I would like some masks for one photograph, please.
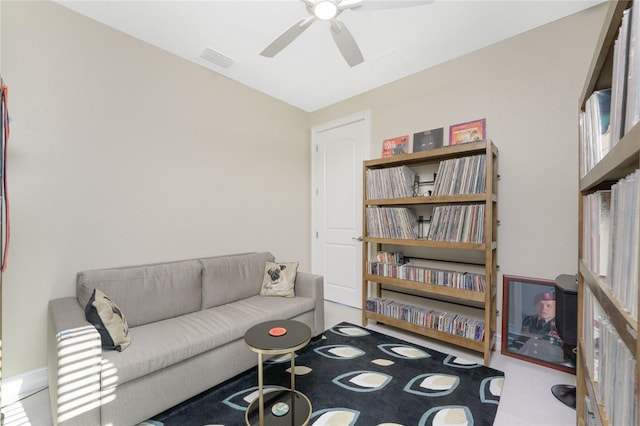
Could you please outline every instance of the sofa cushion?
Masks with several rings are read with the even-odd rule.
[[[315,299],[308,297],[282,298],[267,298],[257,295],[240,301],[178,317],[130,329],[133,343],[125,352],[108,351],[103,353],[104,360],[101,377],[103,390],[122,384],[188,359],[220,346],[243,338],[246,331],[251,327],[261,322],[279,319],[291,319],[313,310],[315,306]]]
[[[272,296],[295,297],[294,287],[299,262],[273,262],[267,261],[265,266],[262,287],[260,293],[261,296]]]
[[[131,341],[129,333],[129,328],[125,316],[115,303],[102,292],[98,289],[95,289],[85,308],[85,316],[88,322],[95,326],[101,337],[102,348],[113,350],[122,351],[130,345]]]
[[[202,269],[201,264],[196,260],[183,261],[166,263],[79,272],[77,283],[77,294],[80,305],[85,307],[94,289],[98,288],[110,297],[126,315],[129,326],[133,327],[194,312],[200,310],[202,305],[201,281]]]
[[[202,302],[204,310],[253,296],[258,295],[260,291],[266,262],[274,260],[274,256],[268,252],[254,253],[200,259],[203,268],[202,283]]]

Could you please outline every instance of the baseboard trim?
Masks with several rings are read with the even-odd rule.
[[[28,396],[47,388],[48,386],[48,370],[46,366],[41,368],[29,371],[25,373],[7,378],[2,380],[2,405],[3,407],[18,401]]]

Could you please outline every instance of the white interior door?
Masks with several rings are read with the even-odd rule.
[[[312,272],[324,275],[324,291],[325,299],[356,307],[361,308],[362,252],[362,162],[368,157],[370,142],[370,112],[364,112],[315,127],[312,131]]]

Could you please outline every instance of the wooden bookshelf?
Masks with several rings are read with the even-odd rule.
[[[579,178],[578,193],[579,200],[578,275],[578,344],[576,406],[577,424],[583,426],[593,422],[606,426],[614,426],[620,422],[611,420],[611,416],[615,410],[606,408],[606,400],[609,395],[616,395],[616,400],[631,401],[637,397],[637,391],[626,394],[616,393],[618,386],[612,386],[604,390],[603,395],[598,392],[600,384],[595,380],[589,358],[594,352],[594,347],[589,342],[593,335],[594,324],[585,324],[585,317],[593,308],[588,303],[587,293],[599,305],[625,347],[637,362],[640,351],[640,342],[638,338],[638,320],[631,315],[607,284],[607,278],[593,272],[584,260],[586,255],[583,240],[585,236],[586,214],[585,196],[599,190],[609,190],[614,184],[640,167],[640,125],[635,125],[609,151],[594,167]],[[614,45],[618,34],[624,10],[632,6],[632,1],[620,1],[608,0],[606,16],[579,103],[579,110],[584,112],[586,101],[594,91],[612,87]],[[640,379],[640,370],[636,361],[635,370],[628,373],[637,385]],[[624,261],[637,265],[640,259],[630,257]],[[636,413],[636,418],[625,424],[640,425],[640,420]],[[640,221],[636,204],[633,220]],[[628,283],[636,288],[640,288],[640,281]],[[587,413],[586,397],[590,400],[591,410]],[[615,370],[623,368],[614,363],[611,367]],[[586,154],[580,151],[581,158]]]
[[[406,330],[430,338],[446,342],[482,353],[485,365],[489,365],[496,338],[497,292],[497,207],[498,197],[497,184],[498,148],[490,141],[480,141],[387,158],[365,161],[363,167],[364,196],[363,203],[363,244],[362,321],[364,326],[371,320]],[[408,239],[368,236],[366,208],[405,207],[410,209],[429,208],[448,205],[484,205],[484,219],[482,223],[484,238],[483,242],[436,241],[423,238]],[[425,196],[416,194],[412,197],[373,199],[367,199],[367,171],[373,169],[399,167],[419,168],[428,165],[436,167],[443,161],[467,157],[484,154],[484,166],[481,172],[484,178],[485,192],[472,194]],[[424,251],[426,260],[435,252],[440,255],[436,258],[455,261],[464,266],[465,260],[460,261],[455,254],[472,252],[478,260],[473,266],[481,265],[486,291],[475,291],[373,274],[369,273],[369,263],[378,251],[384,250],[388,247]],[[416,324],[389,316],[367,310],[368,297],[381,297],[383,287],[404,290],[423,301],[428,309],[430,300],[446,303],[454,314],[462,306],[480,309],[485,332],[480,340],[473,339]]]

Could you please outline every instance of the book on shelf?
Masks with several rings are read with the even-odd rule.
[[[477,194],[485,192],[485,168],[486,156],[483,154],[452,159],[441,161],[435,179],[433,194],[437,196],[440,195],[450,195]]]
[[[640,233],[637,207],[639,202],[638,198],[640,173],[640,168],[611,186],[611,218],[608,268],[606,281],[623,308],[628,311],[633,318],[637,320],[638,316],[638,292],[639,268],[638,264]]]
[[[443,147],[443,133],[444,129],[442,127],[415,133],[413,136],[413,153],[423,151],[430,150]]]
[[[383,199],[412,197],[416,195],[419,178],[413,170],[406,166],[400,166],[398,167],[376,169],[368,169],[366,172],[366,193],[367,199]]]
[[[407,263],[408,259],[404,255],[402,252],[394,252],[378,251],[375,257],[375,261],[380,263],[395,264],[401,265]]]
[[[383,140],[382,158],[406,154],[408,153],[409,135],[401,136]]]

